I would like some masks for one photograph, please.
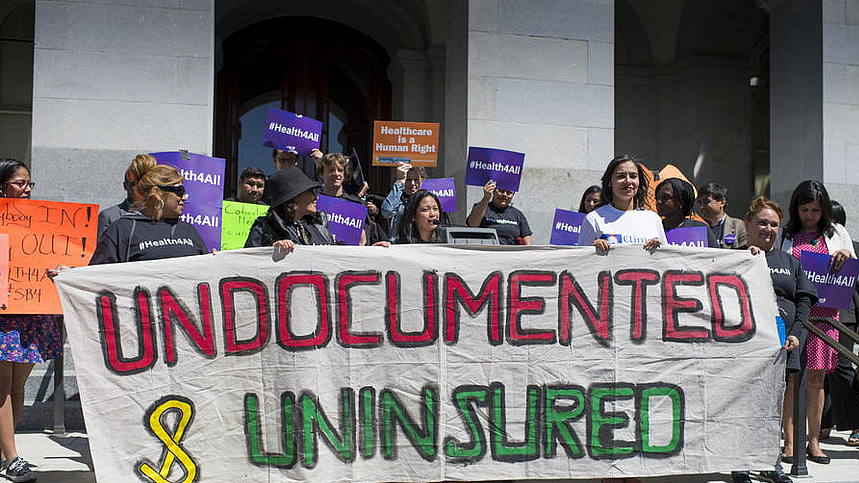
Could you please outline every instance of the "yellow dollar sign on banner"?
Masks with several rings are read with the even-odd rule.
[[[151,406],[145,421],[148,430],[165,445],[165,449],[160,469],[156,470],[149,462],[138,462],[136,470],[154,483],[175,483],[167,479],[172,465],[177,461],[184,469],[184,479],[176,483],[191,483],[197,480],[197,465],[186,451],[179,444],[193,419],[195,411],[191,400],[181,396],[168,396],[161,399]],[[180,413],[179,420],[172,435],[164,428],[162,417],[167,411],[176,411]]]

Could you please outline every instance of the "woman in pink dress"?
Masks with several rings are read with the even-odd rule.
[[[834,268],[838,270],[847,258],[856,258],[850,237],[844,227],[832,221],[832,208],[829,196],[823,184],[819,181],[807,180],[799,184],[792,194],[789,209],[790,219],[784,228],[780,242],[781,249],[799,259],[803,251],[829,254]],[[837,352],[813,334],[809,334],[806,345],[808,443],[807,454],[808,460],[821,464],[828,464],[830,459],[819,447],[819,436],[824,397],[824,383],[825,375],[836,370],[838,361]],[[792,463],[793,445],[793,396],[794,374],[790,375],[785,395],[785,447],[781,457],[784,462]],[[808,318],[833,339],[838,340],[838,330],[826,322],[827,319],[839,320],[839,313],[837,309],[813,306]]]

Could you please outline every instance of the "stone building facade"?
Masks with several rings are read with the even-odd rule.
[[[673,163],[697,183],[719,182],[729,186],[729,213],[740,217],[753,195],[769,193],[783,205],[799,180],[821,178],[851,216],[859,211],[859,5],[857,0],[376,0],[92,0],[1,0],[0,5],[0,155],[20,157],[31,164],[39,198],[112,204],[122,198],[121,175],[135,153],[180,149],[226,157],[230,174],[251,163],[271,170],[271,161],[255,144],[255,118],[263,107],[274,104],[324,121],[323,150],[356,148],[364,161],[369,159],[368,123],[375,118],[442,123],[440,161],[431,176],[454,176],[458,182],[460,222],[481,193],[463,186],[467,146],[493,147],[526,152],[524,178],[514,203],[528,215],[536,243],[547,243],[554,208],[576,209],[581,192],[597,180],[614,153],[635,153],[652,169]],[[374,191],[387,192],[391,172],[369,168]],[[850,231],[859,236],[859,222],[847,224]]]

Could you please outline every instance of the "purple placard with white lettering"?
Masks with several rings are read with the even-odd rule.
[[[518,192],[525,154],[516,152],[489,148],[469,147],[465,185],[483,186],[490,180],[494,180],[498,189]]]
[[[665,233],[668,244],[677,246],[694,247],[699,247],[704,248],[708,247],[707,228],[705,227],[684,227],[670,230]]]
[[[550,244],[554,245],[573,246],[577,245],[582,223],[587,215],[582,213],[557,208],[555,212],[550,240]]]
[[[455,182],[454,178],[435,178],[433,179],[424,179],[420,188],[433,192],[438,197],[441,204],[441,209],[447,213],[457,212],[457,205],[455,187]]]
[[[182,151],[151,153],[158,163],[174,166],[185,178],[184,184],[188,197],[185,203],[181,219],[194,226],[209,249],[220,249],[222,227],[221,221],[225,166],[225,160]]]
[[[834,271],[830,266],[830,255],[826,254],[803,251],[800,257],[801,266],[807,277],[817,289],[818,295],[818,306],[840,309],[845,309],[849,307],[856,284],[857,276],[859,272],[859,259],[847,259],[838,272]]]
[[[358,245],[361,237],[367,212],[366,206],[345,200],[320,194],[317,201],[317,210],[323,212],[327,215],[329,224],[329,229],[338,243],[344,243],[347,245]]]
[[[323,124],[315,119],[274,108],[270,108],[263,137],[263,146],[285,150],[295,148],[299,155],[309,155],[312,150],[319,148],[322,129]]]

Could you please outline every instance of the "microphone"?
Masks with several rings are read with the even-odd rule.
[[[441,223],[439,219],[433,219],[435,220],[430,220],[429,223],[433,225],[439,225]]]

